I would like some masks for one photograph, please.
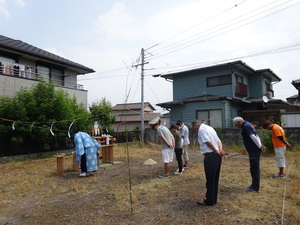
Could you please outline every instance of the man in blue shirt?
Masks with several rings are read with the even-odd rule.
[[[257,133],[255,128],[252,124],[247,121],[246,121],[241,117],[235,117],[233,120],[234,125],[240,128],[242,128],[242,130],[241,134],[243,138],[243,142],[249,156],[250,166],[250,171],[252,178],[252,183],[246,190],[246,192],[254,192],[254,191],[258,192],[260,187],[260,153],[265,151],[265,146],[261,144],[261,141]]]

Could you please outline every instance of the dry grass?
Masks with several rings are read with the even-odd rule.
[[[299,172],[300,160],[300,151],[287,152],[287,167],[285,172],[289,174],[286,179],[271,179],[272,174],[278,171],[273,155],[262,155],[261,164],[261,191],[257,193],[245,193],[245,189],[250,183],[249,163],[247,155],[237,147],[226,147],[229,154],[223,160],[219,189],[219,200],[218,205],[211,207],[200,207],[194,203],[201,199],[205,192],[205,181],[202,158],[197,149],[190,150],[191,160],[191,167],[180,176],[173,176],[169,179],[160,179],[156,176],[164,171],[161,159],[160,146],[154,145],[144,146],[142,144],[128,147],[130,158],[130,172],[132,176],[132,206],[130,200],[126,146],[119,146],[115,148],[115,160],[122,162],[109,166],[102,167],[92,177],[82,178],[78,177],[78,171],[72,171],[72,156],[66,156],[65,163],[66,172],[62,175],[56,175],[56,161],[54,157],[36,160],[0,164],[1,171],[0,180],[0,224],[122,224],[231,224],[300,224],[300,196],[299,192],[300,176]],[[150,158],[158,162],[156,165],[148,166],[142,163]],[[176,170],[177,163],[173,162],[172,171]]]

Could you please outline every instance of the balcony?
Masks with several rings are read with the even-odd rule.
[[[1,64],[0,69],[0,96],[15,97],[16,93],[23,88],[29,89],[38,82],[42,79],[47,82],[52,81],[56,89],[61,89],[67,93],[68,93],[70,97],[75,97],[78,104],[82,104],[87,107],[87,92],[82,85],[71,82],[65,82],[65,76],[60,79],[46,78],[43,76],[34,72],[35,68],[31,66],[31,70],[22,70],[20,68],[8,67],[6,65]],[[75,74],[70,76],[76,76]],[[20,65],[19,63],[15,65]]]
[[[235,94],[243,97],[247,97],[248,95],[248,89],[247,85],[246,85],[242,83],[236,83]]]
[[[63,76],[62,79],[48,78],[45,77],[40,74],[33,72],[36,69],[33,67],[27,66],[20,64],[2,62],[4,63],[0,63],[0,75],[13,76],[11,77],[27,79],[34,81],[39,81],[42,79],[48,82],[51,80],[55,86],[59,87],[68,88],[79,90],[84,90],[84,86],[80,84],[67,82],[63,79],[65,78]]]

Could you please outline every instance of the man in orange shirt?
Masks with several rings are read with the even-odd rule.
[[[279,173],[273,175],[273,178],[280,178],[285,177],[285,175],[283,171],[286,166],[285,163],[285,156],[286,146],[291,147],[291,145],[287,142],[285,137],[285,133],[282,127],[277,124],[274,124],[269,121],[265,121],[263,124],[263,128],[272,131],[272,141],[275,152],[276,160],[277,164],[279,168]]]

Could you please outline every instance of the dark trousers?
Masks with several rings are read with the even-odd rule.
[[[207,189],[206,194],[206,198],[205,203],[208,205],[213,205],[217,204],[218,188],[220,171],[221,167],[222,157],[215,153],[207,153],[205,154],[204,155],[204,167],[206,178],[206,187]]]
[[[180,172],[182,172],[183,165],[182,160],[182,155],[183,149],[181,148],[175,148],[175,151],[176,159],[178,162],[179,173]]]
[[[249,153],[250,171],[252,179],[252,183],[251,186],[257,191],[259,190],[260,186],[260,156],[261,150],[257,148],[253,149],[247,149],[248,155]]]
[[[87,172],[86,155],[85,152],[81,157],[81,164],[80,165],[82,174],[84,172]]]

